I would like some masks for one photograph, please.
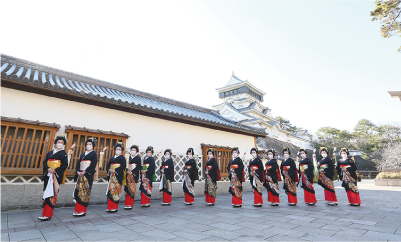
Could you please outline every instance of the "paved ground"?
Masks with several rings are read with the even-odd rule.
[[[323,189],[315,185],[318,203],[314,208],[301,203],[294,207],[290,207],[285,203],[286,197],[283,192],[280,197],[282,204],[278,207],[271,207],[266,204],[261,208],[255,208],[251,206],[253,197],[251,192],[244,193],[243,208],[231,208],[231,194],[217,196],[215,207],[207,207],[203,201],[204,197],[196,198],[196,204],[192,206],[184,206],[183,199],[173,199],[173,204],[168,207],[160,206],[160,200],[151,201],[151,208],[140,208],[139,202],[135,202],[133,210],[129,211],[120,210],[115,214],[109,214],[105,212],[106,205],[89,206],[87,216],[79,218],[72,217],[73,208],[60,208],[55,210],[55,215],[50,222],[38,222],[37,217],[41,215],[41,210],[27,211],[17,211],[1,213],[1,241],[8,241],[156,241],[261,241],[363,241],[401,241],[401,187],[375,187],[372,181],[365,180],[359,184],[363,206],[359,207],[348,207],[345,190],[339,187],[340,183],[336,183],[339,205],[335,207],[329,207],[324,204]],[[298,194],[299,201],[303,201],[303,193],[299,189]],[[264,196],[266,200],[266,190]]]

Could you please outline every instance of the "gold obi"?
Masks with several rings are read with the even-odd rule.
[[[61,162],[60,160],[50,159],[47,162],[47,166],[53,170],[53,171],[57,168],[61,166]]]
[[[300,166],[300,170],[304,172],[307,168],[308,170],[308,164],[301,164]]]
[[[81,171],[85,171],[90,165],[91,164],[91,160],[82,160],[80,163],[80,169]]]
[[[110,169],[114,170],[121,166],[121,164],[117,163],[112,163],[110,167]]]

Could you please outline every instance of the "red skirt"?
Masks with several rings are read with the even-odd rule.
[[[185,194],[185,202],[188,203],[193,203],[194,201],[194,197],[191,196],[186,193]]]
[[[253,189],[254,195],[254,202],[255,206],[257,204],[263,204],[263,199],[262,195],[261,195],[257,192],[254,190]]]
[[[236,196],[232,196],[232,204],[237,205],[242,205],[242,199],[238,199]]]
[[[211,196],[206,192],[206,196],[205,199],[206,203],[210,203],[214,204],[215,202],[215,198]]]
[[[294,196],[288,192],[288,203],[292,203],[297,204],[297,196]]]
[[[150,203],[150,198],[145,195],[145,194],[141,192],[141,205],[151,204]]]
[[[118,208],[118,203],[115,203],[109,199],[108,200],[107,210],[117,210]]]
[[[132,207],[134,203],[134,199],[129,195],[128,194],[125,196],[125,200],[124,203],[127,207],[128,206]]]
[[[315,194],[311,193],[304,189],[304,197],[305,203],[317,203],[316,197]]]
[[[172,199],[171,195],[170,195],[165,192],[163,192],[163,203],[166,203],[171,204]]]
[[[42,212],[42,216],[45,217],[51,217],[49,218],[53,217],[53,213],[54,209],[53,209],[48,205],[44,203],[43,211]]]
[[[76,201],[75,208],[75,212],[78,213],[86,213],[87,209],[88,208],[82,205],[77,202]]]
[[[325,199],[325,201],[330,202],[337,202],[337,198],[335,193],[333,192],[327,191],[329,190],[324,189]]]
[[[268,202],[275,203],[280,203],[279,197],[278,196],[274,196],[269,190],[268,192]]]
[[[351,191],[347,191],[347,195],[349,202],[349,203],[354,204],[361,204],[360,196],[359,193],[355,193]]]

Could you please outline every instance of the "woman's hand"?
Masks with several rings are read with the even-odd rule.
[[[319,170],[320,172],[324,172],[324,170],[322,169]]]
[[[107,171],[111,174],[115,174],[115,170],[110,169]]]
[[[53,170],[50,168],[48,168],[47,172],[51,174],[54,174]]]
[[[345,172],[348,170],[346,168],[342,168],[342,171]]]
[[[143,170],[142,169],[141,174],[146,174],[147,170]]]

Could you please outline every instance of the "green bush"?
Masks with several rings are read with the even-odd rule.
[[[376,177],[376,179],[401,179],[401,172],[380,172]]]

